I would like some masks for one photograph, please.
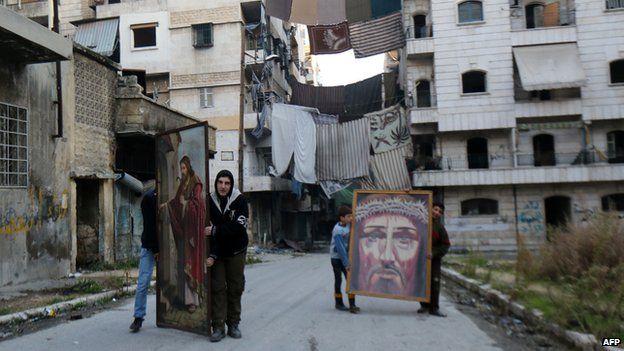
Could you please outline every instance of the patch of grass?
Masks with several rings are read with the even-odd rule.
[[[262,263],[262,260],[258,257],[256,256],[250,255],[246,257],[246,265],[250,265],[260,263]]]
[[[488,264],[488,260],[481,254],[479,252],[471,251],[466,257],[460,270],[460,273],[468,277],[473,278],[477,278],[477,272],[479,268],[485,268]]]
[[[3,307],[1,308],[0,309],[0,315],[6,315],[12,313],[11,309],[7,307]]]
[[[98,293],[104,290],[102,285],[96,281],[89,279],[80,279],[70,290],[76,293],[87,294],[91,294]]]

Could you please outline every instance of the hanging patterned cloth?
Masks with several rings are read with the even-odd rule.
[[[349,50],[351,47],[347,22],[336,25],[328,25],[308,26],[308,31],[310,38],[311,50],[311,54],[315,55],[322,54],[334,54],[343,52]]]
[[[411,145],[411,138],[407,118],[399,104],[395,106],[379,111],[368,114],[365,117],[369,118],[371,130],[370,138],[371,144],[375,153],[380,153],[385,152],[399,148],[409,144]]]

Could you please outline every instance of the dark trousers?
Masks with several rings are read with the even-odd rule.
[[[235,256],[222,258],[217,259],[211,269],[212,315],[212,324],[213,328],[223,329],[226,322],[229,325],[236,325],[240,322],[241,310],[241,299],[245,283],[244,270],[246,259],[246,254],[242,253]]]
[[[343,275],[344,275],[346,280],[347,274],[346,269],[342,263],[341,259],[336,259],[332,258],[331,261],[332,266],[334,274],[334,290],[335,294],[341,294],[342,276]]]
[[[438,259],[432,259],[431,264],[431,285],[430,302],[428,303],[421,302],[421,306],[424,307],[429,308],[430,311],[435,311],[439,310],[440,281],[441,277],[441,269],[442,259],[440,258]]]

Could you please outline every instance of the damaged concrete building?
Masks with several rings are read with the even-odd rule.
[[[587,221],[593,214],[603,211],[624,211],[624,14],[622,1],[561,0],[537,1],[515,0],[467,1],[404,0],[403,17],[408,38],[403,58],[405,62],[403,74],[409,96],[409,110],[417,169],[413,174],[413,187],[433,189],[447,209],[446,222],[454,247],[486,251],[516,251],[518,237],[531,247],[536,247],[545,240],[548,228]]]
[[[118,64],[88,49],[75,44],[42,26],[0,5],[0,194],[0,286],[66,275],[80,265],[101,261],[110,262],[135,256],[139,252],[142,226],[140,211],[141,190],[149,185],[155,174],[153,137],[157,133],[196,123],[196,119],[158,103],[143,95],[135,77],[121,77]],[[211,127],[211,140],[217,140]],[[209,150],[216,149],[213,141]]]

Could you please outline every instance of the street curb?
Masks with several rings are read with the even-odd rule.
[[[565,329],[555,323],[550,322],[545,319],[541,311],[534,309],[530,309],[518,303],[511,300],[509,296],[497,290],[491,288],[490,284],[485,284],[473,279],[466,277],[452,269],[446,268],[442,268],[442,273],[444,277],[454,282],[472,292],[482,297],[487,301],[521,319],[531,326],[541,328],[552,335],[572,345],[581,350],[587,351],[594,350],[606,350],[599,343],[594,335],[582,333]]]
[[[136,292],[137,284],[129,287],[125,287],[119,290],[111,290],[92,295],[80,297],[75,299],[46,306],[42,307],[39,307],[7,315],[0,316],[0,328],[13,324],[23,323],[34,319],[53,318],[60,313],[71,311],[81,305],[88,305],[92,306],[103,300],[109,300],[120,295],[133,294]],[[152,280],[150,286],[154,287],[156,282]]]

